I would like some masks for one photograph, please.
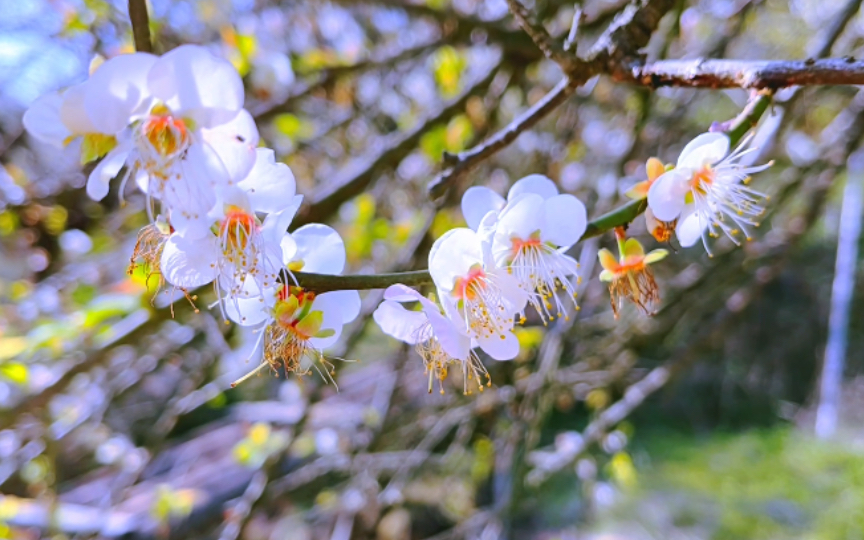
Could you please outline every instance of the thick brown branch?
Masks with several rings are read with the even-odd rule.
[[[599,39],[584,61],[577,61],[569,66],[564,78],[543,98],[504,128],[480,144],[451,158],[447,168],[434,179],[427,186],[430,197],[437,198],[443,195],[450,187],[481,162],[508,145],[524,131],[531,128],[568,98],[576,88],[600,72],[612,73],[618,71],[626,71],[627,60],[636,56],[639,49],[645,46],[661,18],[673,5],[673,0],[641,0],[631,4],[617,16],[610,26]]]
[[[732,88],[775,89],[794,86],[821,85],[864,85],[864,62],[849,57],[840,59],[775,61],[721,60],[677,60],[659,61],[613,74],[615,80],[649,86],[655,88],[667,86],[704,88]]]
[[[128,4],[129,16],[132,28],[135,47],[136,52],[142,52],[153,53],[149,24],[149,18],[146,4],[146,0],[129,0]]]

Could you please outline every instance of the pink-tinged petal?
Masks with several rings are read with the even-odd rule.
[[[118,147],[108,153],[94,169],[89,176],[86,185],[86,189],[88,196],[92,199],[97,201],[101,200],[108,194],[110,181],[118,174],[126,162],[131,147],[127,144]]]
[[[483,249],[479,238],[475,232],[467,228],[457,228],[444,233],[432,246],[429,256],[429,268],[430,274],[437,287],[449,293],[453,288],[456,279],[466,275],[472,266],[483,263]]]
[[[296,184],[294,176],[287,164],[276,162],[273,150],[258,147],[254,166],[246,178],[240,182],[239,186],[247,192],[251,202],[256,211],[268,213],[281,211],[293,204],[296,191]]]
[[[211,147],[221,161],[232,182],[239,182],[251,174],[256,163],[256,149],[259,139],[257,127],[251,115],[245,109],[238,112],[231,121],[221,124],[211,129],[203,129],[201,132],[204,142]]]
[[[148,74],[148,84],[150,91],[173,111],[181,116],[193,117],[201,128],[210,128],[233,119],[244,104],[244,92],[242,80],[237,72],[229,62],[215,56],[203,47],[195,45],[181,45],[159,58]]]
[[[663,221],[672,221],[679,216],[685,205],[685,198],[690,189],[689,182],[690,177],[689,170],[675,169],[664,174],[651,185],[648,195],[648,204],[656,218]]]
[[[39,140],[57,147],[62,148],[72,133],[61,120],[60,114],[63,98],[59,92],[52,92],[37,99],[25,113],[22,120],[25,128],[29,134]]]
[[[501,361],[511,360],[518,355],[520,347],[518,339],[512,332],[507,332],[503,337],[496,335],[478,338],[476,340],[481,349],[494,359]]]
[[[526,194],[535,194],[544,199],[556,196],[559,192],[557,187],[553,181],[544,175],[538,174],[532,174],[517,181],[511,188],[508,193],[507,199],[509,203],[519,196]]]
[[[84,105],[89,89],[88,82],[84,82],[68,88],[62,95],[63,100],[60,106],[60,118],[62,122],[69,131],[74,134],[79,134],[96,133],[97,130],[86,110]]]
[[[543,211],[545,222],[542,231],[541,238],[558,246],[568,248],[577,242],[583,235],[587,227],[587,212],[584,204],[573,195],[565,194],[551,197],[544,202]]]
[[[498,212],[505,206],[505,199],[487,187],[477,186],[473,186],[468,189],[463,196],[461,203],[462,212],[469,228],[477,231],[483,218],[490,212]]]
[[[346,261],[346,254],[344,242],[336,230],[326,225],[313,223],[306,225],[291,233],[297,245],[297,250],[293,258],[285,261],[286,265],[292,261],[303,261],[302,271],[306,272],[338,275],[343,271]]]
[[[541,231],[545,223],[545,219],[543,215],[544,199],[536,194],[524,194],[515,199],[508,200],[508,204],[500,214],[496,230],[496,237],[510,239],[515,238],[521,240],[526,240],[536,233]]]
[[[677,164],[677,168],[688,168],[696,170],[708,165],[715,163],[721,160],[728,154],[730,142],[728,136],[722,133],[715,132],[701,134],[687,144],[680,154]]]
[[[158,59],[155,55],[144,53],[134,53],[116,56],[104,62],[93,74],[88,82],[88,90],[84,100],[84,109],[98,132],[109,134],[115,134],[128,127],[136,115],[142,112],[142,106],[149,105],[152,99],[147,88],[147,75]]]
[[[171,235],[165,245],[161,259],[160,268],[163,276],[168,283],[182,288],[196,288],[211,282],[216,278],[217,274],[218,261],[221,254],[215,237],[192,240],[175,233]]]
[[[708,220],[701,216],[700,212],[694,211],[692,204],[679,221],[676,228],[676,235],[682,247],[691,247],[701,240],[703,232],[707,226]]]
[[[423,312],[406,310],[400,303],[390,300],[384,300],[373,313],[373,318],[384,333],[396,339],[412,345],[425,341],[429,338],[429,332],[422,332],[428,321],[426,316]]]
[[[445,353],[455,359],[463,361],[467,360],[471,346],[471,339],[459,331],[452,321],[436,311],[426,313],[433,335],[438,341]]]

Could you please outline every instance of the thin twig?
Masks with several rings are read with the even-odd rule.
[[[129,16],[132,28],[135,47],[136,52],[153,53],[149,24],[149,18],[146,4],[146,0],[129,0],[128,4]]]

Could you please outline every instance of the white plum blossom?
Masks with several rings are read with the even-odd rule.
[[[318,294],[287,283],[280,283],[266,289],[261,296],[247,295],[227,304],[226,311],[229,317],[240,325],[258,327],[262,333],[264,365],[269,365],[274,371],[282,367],[287,371],[305,375],[309,368],[305,360],[311,360],[314,366],[332,375],[329,363],[325,359],[323,351],[336,343],[340,336],[344,325],[354,320],[360,312],[360,298],[358,292],[353,290],[330,291]],[[341,274],[347,258],[344,243],[336,231],[326,225],[309,224],[283,237],[282,244],[285,264],[290,268],[325,274]],[[256,287],[247,280],[247,288]]]
[[[428,392],[432,392],[434,380],[438,380],[440,392],[444,393],[443,382],[451,365],[458,363],[463,375],[463,392],[470,395],[470,381],[475,381],[480,392],[484,389],[484,377],[488,386],[492,383],[487,371],[473,349],[477,345],[461,331],[461,322],[454,322],[441,312],[441,308],[434,302],[423,296],[418,292],[402,284],[395,284],[385,290],[384,300],[372,315],[374,319],[384,333],[396,339],[415,346],[423,361],[428,377]],[[414,311],[406,309],[401,303],[419,302],[423,311]]]
[[[295,180],[287,165],[275,162],[273,150],[257,149],[258,156],[249,175],[234,187],[226,188],[211,214],[214,224],[211,231],[203,238],[193,238],[174,232],[168,240],[162,252],[161,268],[166,281],[181,288],[192,289],[215,280],[222,303],[235,302],[240,298],[260,296],[261,292],[276,285],[277,280],[284,272],[282,247],[283,237],[302,200],[302,196],[297,196]],[[268,214],[262,221],[258,216],[264,213]]]
[[[459,322],[459,330],[472,339],[490,356],[497,360],[508,360],[515,357],[519,350],[518,340],[512,331],[515,314],[522,311],[527,301],[527,294],[520,286],[519,281],[505,270],[496,266],[488,246],[474,230],[458,227],[447,232],[434,242],[429,255],[429,272],[438,290],[438,296],[445,313],[450,320]]]
[[[183,45],[160,57],[143,53],[123,55],[110,59],[97,68],[90,79],[59,94],[50,95],[37,101],[26,114],[25,127],[38,138],[61,145],[78,137],[82,138],[82,160],[86,161],[105,156],[88,178],[87,193],[93,200],[101,200],[108,192],[110,180],[126,167],[120,194],[131,177],[148,196],[161,202],[163,212],[177,232],[193,237],[204,236],[210,224],[208,216],[222,190],[236,183],[248,174],[254,163],[259,134],[251,115],[243,109],[244,95],[242,80],[231,64],[199,46]],[[148,200],[148,212],[153,212]]]
[[[81,139],[81,163],[87,163],[103,156],[118,146],[118,142],[135,118],[145,113],[153,101],[147,87],[147,76],[158,57],[147,53],[134,53],[114,57],[102,63],[88,80],[61,91],[49,93],[36,100],[24,114],[23,123],[27,131],[36,138],[59,148],[65,147],[74,141]],[[123,164],[122,160],[117,166],[116,160],[104,160],[92,171],[91,178],[113,177]]]
[[[749,139],[744,141],[736,150],[730,153],[730,141],[727,135],[720,133],[706,133],[698,136],[686,145],[679,157],[675,168],[663,174],[652,183],[648,193],[648,205],[656,219],[663,222],[673,222],[677,219],[676,234],[683,247],[690,247],[700,239],[710,255],[706,236],[718,236],[721,231],[734,242],[740,244],[737,236],[742,231],[746,239],[750,237],[749,226],[758,226],[756,219],[764,210],[760,203],[765,195],[748,187],[750,175],[770,167],[772,163],[759,166],[748,166],[741,163],[741,158],[755,149],[745,149]]]
[[[565,253],[583,236],[587,226],[587,214],[584,204],[573,195],[560,193],[552,180],[536,173],[517,181],[509,191],[506,201],[487,187],[473,187],[466,191],[462,201],[462,209],[469,226],[491,236],[491,250],[496,265],[507,268],[529,294],[528,301],[544,321],[554,318],[553,305],[559,316],[568,317],[565,306],[558,293],[566,293],[576,308],[576,291],[570,276],[578,277],[578,262]]]

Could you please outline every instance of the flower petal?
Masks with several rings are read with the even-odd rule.
[[[451,320],[442,315],[437,310],[434,312],[426,312],[433,336],[437,339],[445,353],[456,360],[467,361],[471,346],[471,339],[467,336],[461,333]]]
[[[652,157],[647,160],[646,165],[646,172],[649,185],[654,180],[666,172],[665,167],[662,161],[655,157]]]
[[[248,277],[244,283],[241,294],[224,300],[225,314],[233,321],[243,326],[256,326],[270,319],[271,311],[276,299],[276,289],[271,288],[260,291],[253,277]]]
[[[480,224],[483,219],[488,213],[493,211],[498,212],[505,206],[505,199],[487,187],[477,186],[473,186],[468,189],[463,196],[461,203],[462,212],[469,228],[477,231]]]
[[[438,288],[449,293],[453,289],[456,278],[466,275],[472,266],[483,263],[483,251],[479,237],[473,230],[466,228],[456,228],[447,232],[436,240],[430,251],[429,258],[429,271],[432,278]]]
[[[400,303],[390,300],[384,300],[373,313],[373,318],[384,333],[396,339],[412,345],[425,341],[429,336],[421,332],[428,322],[426,315],[422,312],[406,310]]]
[[[598,258],[600,263],[604,270],[609,271],[613,271],[617,269],[619,265],[617,258],[613,255],[611,251],[605,248],[603,248],[598,251]]]
[[[181,45],[159,58],[148,74],[148,84],[150,91],[176,113],[194,118],[200,128],[210,128],[233,119],[238,111],[243,107],[244,95],[243,83],[238,73],[230,63],[223,59],[216,57],[203,47],[195,45]]]
[[[88,87],[83,106],[97,131],[107,134],[115,134],[126,128],[133,120],[135,115],[142,112],[142,106],[149,105],[152,100],[147,87],[147,75],[157,60],[157,56],[147,53],[131,53],[117,56],[106,61],[95,71],[88,82]]]
[[[702,237],[702,235],[708,223],[707,219],[701,216],[700,212],[693,210],[692,204],[679,221],[676,228],[676,234],[682,247],[690,247],[696,244]]]
[[[646,264],[652,264],[666,258],[669,252],[664,249],[657,249],[653,250],[646,255],[644,260]]]
[[[276,163],[273,150],[265,148],[258,148],[254,166],[247,176],[239,184],[241,188],[247,191],[251,204],[256,211],[269,213],[281,211],[293,204],[296,191],[296,184],[294,176],[289,167],[283,163]]]
[[[520,345],[517,337],[511,332],[507,332],[503,337],[496,335],[475,338],[481,349],[494,359],[501,361],[510,360],[514,358],[518,355],[520,349]]]
[[[313,223],[306,225],[291,233],[297,245],[296,254],[289,260],[285,260],[286,265],[293,261],[303,261],[303,266],[302,270],[307,272],[338,275],[343,271],[346,261],[346,252],[344,242],[337,231],[326,225]]]
[[[543,215],[544,199],[536,194],[524,194],[515,199],[509,199],[507,205],[501,213],[497,225],[495,242],[507,244],[513,239],[526,240],[536,233],[541,231],[546,223]]]
[[[625,241],[624,246],[624,257],[628,259],[633,258],[641,258],[645,256],[644,248],[638,240],[634,238],[630,238]]]
[[[679,216],[684,207],[686,195],[689,191],[689,170],[675,169],[662,175],[651,185],[648,195],[648,204],[656,218],[662,221],[672,221]]]
[[[569,194],[563,194],[548,198],[544,203],[542,212],[545,218],[545,224],[542,230],[541,238],[558,246],[568,248],[577,242],[584,233],[587,227],[587,212],[584,204],[574,196]]]
[[[163,276],[168,283],[182,288],[194,288],[207,284],[216,278],[218,271],[218,260],[221,254],[215,237],[192,240],[175,233],[171,235],[165,245],[161,259],[160,268]]]
[[[96,201],[102,200],[108,193],[110,181],[118,174],[126,162],[130,149],[130,145],[126,144],[114,149],[106,155],[98,165],[93,170],[89,176],[86,185],[86,190],[89,197]]]
[[[508,193],[507,200],[512,201],[517,197],[524,194],[535,194],[545,199],[553,197],[559,193],[558,189],[554,182],[546,176],[539,174],[531,174],[517,181],[511,188]]]
[[[214,151],[221,161],[232,182],[238,182],[250,175],[256,162],[256,149],[259,139],[257,127],[251,115],[244,108],[230,121],[219,125],[211,129],[202,129],[202,138]]]
[[[359,312],[360,306],[360,299],[357,291],[334,291],[320,294],[314,298],[311,311],[322,311],[323,318],[320,330],[333,330],[334,334],[325,338],[310,338],[310,344],[319,349],[328,348],[337,342],[341,334],[344,324],[353,320]]]
[[[688,143],[682,151],[678,159],[677,167],[681,168],[700,169],[706,165],[713,164],[723,159],[728,154],[730,142],[728,136],[723,133],[715,132],[701,134]]]
[[[59,92],[53,92],[42,96],[32,103],[23,116],[23,125],[29,134],[39,140],[57,147],[62,148],[72,133],[61,120],[60,115],[63,98]]]
[[[60,119],[65,126],[71,133],[76,135],[81,134],[96,133],[97,130],[86,110],[84,105],[88,91],[88,82],[84,82],[68,88],[62,95],[63,100],[60,106]]]

